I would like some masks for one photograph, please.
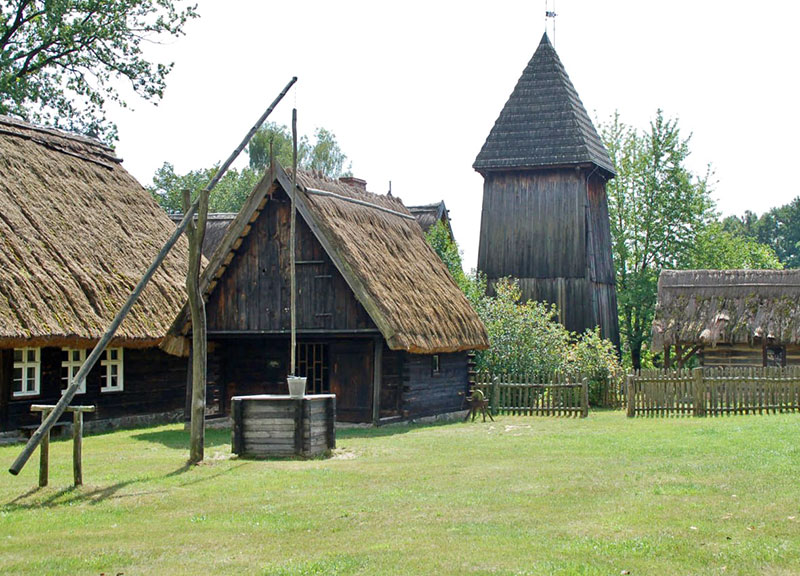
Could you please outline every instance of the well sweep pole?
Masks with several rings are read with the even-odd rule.
[[[53,410],[32,435],[28,442],[9,469],[10,474],[16,475],[20,472],[43,438],[61,416],[77,392],[80,386],[114,336],[117,330],[147,284],[196,213],[199,202],[195,200],[173,233],[164,245],[110,325],[79,370]],[[241,143],[221,167],[206,187],[208,193],[215,187],[261,125],[298,79],[294,76],[283,90],[262,115]]]

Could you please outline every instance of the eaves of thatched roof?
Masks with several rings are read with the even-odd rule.
[[[122,166],[112,149],[95,140],[25,123],[0,115],[0,347],[25,346],[92,346],[102,335],[174,228],[167,216],[150,195]],[[129,346],[152,346],[161,341],[185,298],[186,242],[182,238],[120,327],[114,343]]]
[[[298,171],[295,198],[299,217],[303,218],[334,264],[382,334],[391,349],[420,353],[442,353],[489,347],[485,328],[439,258],[427,243],[419,225],[399,199],[369,193],[356,186]],[[201,278],[201,288],[207,294],[212,291],[271,195],[279,189],[291,194],[291,179],[277,163],[255,188],[210,260]],[[185,308],[174,324],[164,348],[171,353],[185,353],[187,349],[184,336],[188,333],[188,312]]]
[[[750,343],[762,339],[781,344],[800,344],[800,270],[688,270],[684,271],[662,271],[658,285],[658,301],[653,324],[653,347],[658,350],[672,344],[683,344]]]
[[[548,37],[544,34],[539,45],[495,123],[473,165],[474,169],[483,174],[498,170],[524,170],[586,165],[595,165],[610,177],[615,175],[613,164],[566,71]]]

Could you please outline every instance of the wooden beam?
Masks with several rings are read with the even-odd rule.
[[[380,405],[382,382],[382,363],[383,341],[377,338],[374,340],[373,367],[373,424],[377,426],[380,419]]]

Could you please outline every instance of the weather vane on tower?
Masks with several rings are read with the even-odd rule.
[[[557,14],[555,10],[555,0],[552,0],[552,9],[550,8],[551,0],[545,0],[545,33],[547,30],[549,20],[552,20],[552,42],[555,47],[555,29],[556,31],[555,21]]]

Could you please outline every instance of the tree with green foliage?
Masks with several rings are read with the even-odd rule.
[[[176,173],[172,164],[166,162],[154,173],[152,185],[147,188],[160,205],[169,213],[182,212],[182,191],[187,190],[191,191],[192,201],[196,198],[197,193],[206,186],[216,173],[218,167],[207,169],[194,170],[182,175]],[[229,169],[211,193],[209,201],[209,212],[237,212],[258,182],[260,174],[248,167],[241,170]]]
[[[642,348],[649,338],[655,307],[658,276],[662,268],[678,268],[691,261],[691,253],[701,232],[714,215],[709,185],[710,170],[699,178],[686,167],[689,151],[689,139],[682,136],[677,121],[664,118],[660,109],[646,132],[640,132],[622,122],[617,114],[601,128],[601,134],[616,170],[616,177],[607,183],[607,190],[621,332],[624,350],[630,354],[632,367],[641,368]]]
[[[349,174],[350,164],[345,168],[347,161],[347,156],[341,149],[334,134],[329,130],[320,127],[315,130],[313,144],[305,134],[298,139],[298,154],[297,165],[302,169],[316,171],[330,178],[337,178]],[[250,161],[250,168],[257,171],[264,171],[269,164],[270,144],[274,155],[278,162],[285,167],[292,166],[293,141],[291,133],[287,127],[273,123],[267,123],[255,133],[248,146],[248,150]]]
[[[773,249],[780,261],[788,268],[800,268],[800,195],[788,204],[774,208],[757,217],[753,212],[747,211],[742,217],[730,216],[723,221],[723,226],[726,231],[737,237],[749,239],[766,245]]]
[[[285,126],[269,123],[256,132],[248,147],[249,166],[240,170],[229,169],[210,196],[210,212],[238,212],[269,164],[270,142],[276,159],[284,168],[292,166],[292,135]],[[189,189],[193,195],[210,181],[219,167],[194,170],[182,175],[175,172],[173,164],[166,162],[154,174],[152,184],[147,188],[162,207],[171,213],[180,211],[182,190]],[[312,145],[305,135],[298,140],[298,167],[307,170],[315,170],[334,179],[348,174],[342,170],[347,158],[339,147],[334,134],[322,127],[315,131],[315,140]]]
[[[116,85],[119,79],[127,80],[134,93],[149,101],[162,98],[166,78],[173,64],[154,63],[145,58],[142,48],[145,43],[182,35],[187,21],[198,16],[194,6],[179,8],[179,0],[0,0],[0,113],[14,115],[30,121],[47,124],[95,136],[110,141],[116,138],[116,127],[105,119],[104,106],[108,100],[128,106]]]
[[[640,368],[647,350],[656,303],[658,278],[662,269],[702,268],[711,269],[746,268],[773,268],[782,266],[774,251],[758,241],[735,236],[720,223],[710,193],[710,167],[701,177],[695,174],[685,165],[690,153],[690,137],[683,138],[676,119],[666,119],[660,109],[646,131],[638,131],[622,122],[618,114],[601,127],[601,134],[618,175],[607,184],[607,190],[623,350],[628,354],[633,368]]]

